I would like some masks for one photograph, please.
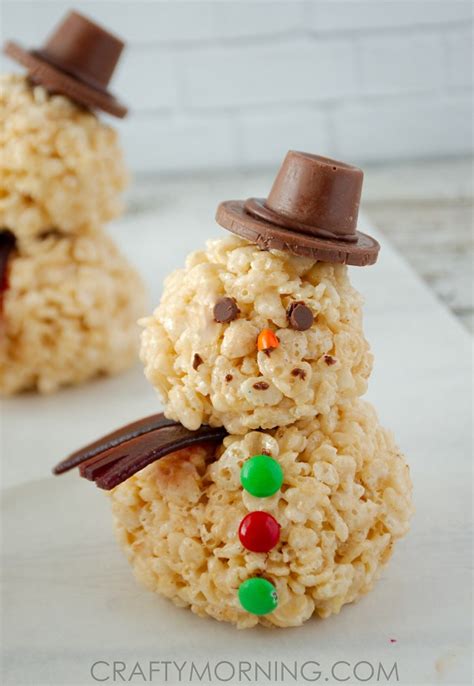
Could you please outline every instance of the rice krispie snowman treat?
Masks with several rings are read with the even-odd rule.
[[[75,453],[54,468],[57,475],[79,465],[81,475],[110,492],[117,534],[138,579],[145,586],[204,617],[209,616],[245,628],[259,625],[285,627],[298,626],[314,615],[325,618],[369,591],[392,553],[394,543],[406,533],[412,509],[409,470],[391,435],[379,425],[374,409],[361,399],[371,368],[371,356],[361,328],[361,298],[349,283],[346,264],[363,265],[375,263],[379,247],[375,240],[355,230],[363,173],[350,165],[303,153],[289,152],[267,200],[229,201],[218,206],[217,221],[235,236],[208,244],[207,250],[189,256],[185,269],[169,276],[159,308],[143,322],[142,354],[147,376],[165,400],[165,413],[134,422]]]
[[[0,340],[0,392],[8,394],[28,389],[50,392],[63,385],[77,383],[102,373],[115,373],[128,367],[137,356],[136,319],[144,313],[144,291],[139,277],[104,231],[103,224],[120,214],[122,207],[121,195],[127,183],[127,174],[116,132],[92,111],[98,108],[121,118],[127,109],[106,90],[124,45],[119,39],[75,12],[70,12],[42,49],[27,51],[14,43],[6,43],[5,52],[28,69],[28,76],[8,75],[0,77]]]

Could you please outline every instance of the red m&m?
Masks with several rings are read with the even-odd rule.
[[[246,515],[241,522],[239,529],[239,537],[242,544],[247,550],[254,552],[265,553],[271,550],[278,542],[280,534],[280,526],[276,519],[268,513],[263,511],[253,511]]]

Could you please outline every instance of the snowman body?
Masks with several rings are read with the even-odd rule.
[[[136,354],[136,319],[143,313],[144,301],[143,287],[137,274],[120,253],[103,228],[104,224],[122,211],[121,196],[127,181],[127,174],[115,131],[92,113],[62,95],[50,95],[44,88],[19,75],[6,75],[0,79],[0,241],[11,246],[4,260],[0,354],[0,392],[9,394],[28,389],[50,392],[63,385],[78,383],[98,374],[118,372],[131,364]]]
[[[365,391],[373,360],[362,330],[361,298],[349,282],[346,266],[320,262],[276,250],[264,251],[243,239],[234,237],[208,243],[207,249],[190,255],[184,268],[168,277],[160,305],[144,323],[142,354],[146,375],[161,395],[167,416],[194,430],[202,424],[225,427],[229,434],[219,446],[207,444],[182,450],[146,467],[110,492],[118,536],[140,583],[201,615],[229,621],[242,628],[260,624],[283,627],[298,626],[315,614],[325,618],[369,591],[391,554],[394,542],[406,533],[411,512],[411,486],[408,468],[389,433],[380,426],[373,408],[359,398]],[[244,476],[253,460],[271,460],[282,475],[274,490],[262,491]],[[273,347],[260,349],[261,332],[272,332]],[[225,316],[215,305],[223,301],[234,303]],[[305,309],[301,318],[294,317],[295,305]]]

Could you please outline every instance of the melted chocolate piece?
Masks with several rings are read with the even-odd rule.
[[[223,323],[227,323],[232,321],[237,318],[240,311],[238,307],[234,298],[228,297],[222,297],[215,305],[213,311],[214,318],[216,322]]]
[[[83,448],[73,453],[54,467],[53,473],[58,475],[76,467],[89,459],[125,442],[165,426],[171,426],[177,423],[172,420],[167,420],[162,413],[158,413],[138,420],[120,428],[89,444]]]
[[[313,260],[362,266],[375,263],[380,247],[377,241],[357,230],[357,220],[362,188],[363,172],[354,166],[322,156],[292,150],[287,153],[267,198],[250,198],[245,201],[235,200],[222,202],[217,208],[216,219],[221,226],[255,244],[262,250],[276,249],[290,252],[296,255],[311,257]]]
[[[192,445],[209,442],[220,442],[228,433],[223,429],[206,426],[193,432],[177,423],[173,426],[165,427],[143,435],[124,444],[113,448],[102,455],[102,459],[94,458],[80,467],[81,476],[95,481],[97,486],[106,490],[110,490],[150,464],[165,456]]]
[[[314,316],[310,308],[302,301],[301,301],[291,303],[287,310],[287,317],[291,328],[300,331],[304,331],[310,328],[314,322]]]
[[[80,475],[94,481],[99,488],[109,490],[126,480],[146,466],[167,455],[195,444],[210,442],[221,442],[228,432],[222,427],[201,426],[197,431],[190,431],[177,422],[165,418],[161,413],[130,424],[106,436],[78,451],[56,466],[52,472],[60,474],[80,464]]]
[[[196,371],[203,362],[203,360],[199,354],[195,353],[193,357],[192,367]]]
[[[3,296],[9,286],[8,273],[9,259],[16,245],[16,240],[14,234],[7,230],[1,230],[0,233],[0,313],[2,312],[3,306]]]
[[[109,92],[108,87],[124,47],[123,41],[86,17],[74,11],[70,11],[49,36],[47,42],[37,49],[27,50],[17,43],[9,41],[3,47],[3,52],[27,68],[29,78],[32,82],[44,86],[49,92],[63,94],[85,107],[102,110],[118,117],[125,117],[128,109]]]

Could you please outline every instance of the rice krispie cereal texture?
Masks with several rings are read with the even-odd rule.
[[[213,461],[213,447],[200,446],[177,452],[149,466],[111,491],[112,506],[119,540],[133,566],[138,581],[150,589],[171,599],[179,606],[189,606],[196,614],[234,623],[241,629],[259,624],[282,627],[299,626],[314,614],[326,618],[369,591],[392,553],[393,543],[407,532],[411,511],[411,483],[407,464],[395,445],[392,436],[379,425],[374,410],[364,401],[356,400],[333,408],[326,416],[299,422],[293,426],[265,432],[251,432],[244,436],[228,436],[218,451],[219,459]],[[240,485],[240,470],[245,460],[261,452],[268,453],[281,464],[284,476],[283,488],[270,498],[258,499],[245,492]],[[238,536],[239,523],[248,511],[263,510],[271,513],[281,525],[280,543],[268,554],[249,552],[241,546]],[[237,592],[242,581],[261,574],[276,586],[279,600],[277,610],[265,616],[258,616],[245,612],[240,605]]]
[[[98,226],[119,214],[122,208],[120,197],[128,180],[116,132],[92,114],[61,95],[49,95],[43,87],[30,85],[25,77],[17,75],[0,76],[0,227],[11,231],[20,239],[58,227],[65,232],[77,232]]]
[[[4,394],[35,388],[42,392],[51,392],[63,385],[77,383],[102,373],[114,374],[130,366],[138,356],[138,334],[136,322],[145,310],[144,290],[140,278],[105,233],[97,231],[76,236],[64,236],[53,232],[40,239],[24,240],[18,252],[11,257],[9,265],[9,286],[4,294],[3,313],[0,317],[0,392]]]
[[[187,259],[185,267],[168,276],[160,304],[152,316],[143,320],[141,355],[146,375],[165,402],[165,414],[190,429],[196,429],[203,423],[224,427],[231,433],[242,434],[251,429],[287,426],[300,419],[328,413],[336,402],[357,397],[365,392],[373,358],[362,331],[362,299],[350,284],[346,266],[319,262],[278,251],[263,251],[237,236],[209,242],[206,250],[193,253]],[[287,309],[294,301],[304,301],[315,317],[314,323],[306,332],[289,328]],[[223,296],[234,298],[241,312],[231,323],[219,323],[214,320],[213,306]],[[257,336],[264,327],[276,332],[281,345],[269,353],[257,352]]]

